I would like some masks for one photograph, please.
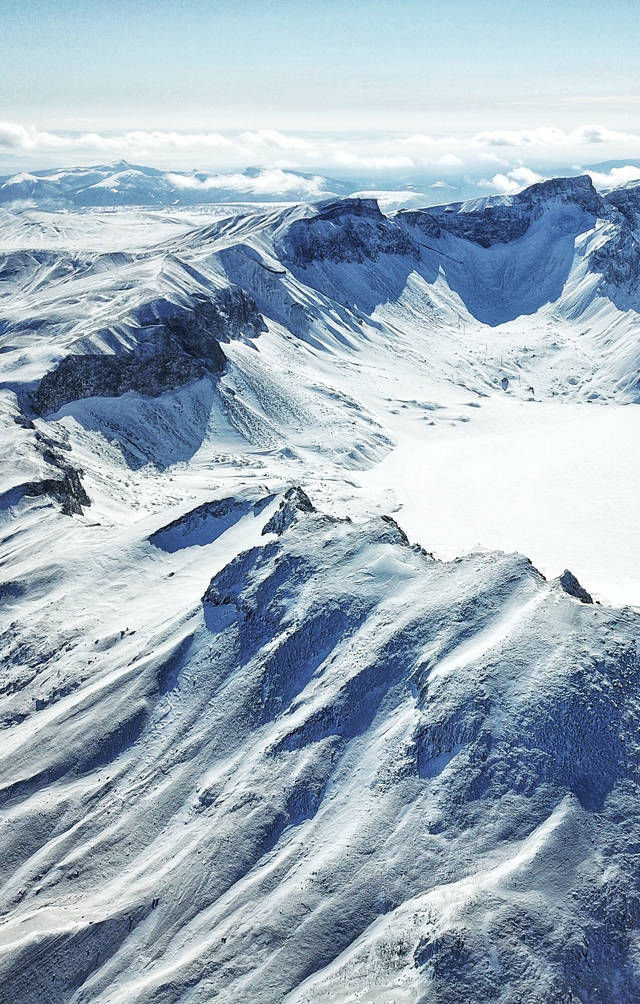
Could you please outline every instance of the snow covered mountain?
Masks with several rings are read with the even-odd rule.
[[[43,170],[36,173],[24,172],[0,178],[0,204],[31,203],[46,209],[94,207],[191,205],[235,201],[282,201],[315,200],[332,195],[350,193],[349,185],[317,175],[276,168],[251,168],[244,171],[212,174],[193,172],[166,172],[121,161],[113,165],[93,167]]]
[[[0,213],[0,518],[2,522],[0,753],[0,985],[7,1000],[88,1001],[634,1001],[640,994],[637,951],[640,918],[638,744],[640,609],[637,414],[640,399],[640,186],[626,186],[603,197],[582,177],[544,182],[517,195],[386,214],[368,197],[248,208],[239,215],[19,213]],[[516,494],[526,468],[532,509]]]

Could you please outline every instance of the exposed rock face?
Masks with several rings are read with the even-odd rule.
[[[36,399],[36,410],[42,414],[54,412],[69,402],[95,396],[113,397],[132,391],[157,396],[170,389],[201,377],[205,369],[204,363],[181,352],[171,339],[163,339],[164,344],[156,356],[144,361],[133,355],[125,356],[89,355],[65,357],[56,368],[45,375],[38,388]],[[210,369],[214,372],[220,372],[224,366],[224,357],[218,346],[216,359],[211,361]]]
[[[306,493],[301,488],[296,486],[286,492],[278,510],[274,515],[265,525],[263,529],[263,534],[271,533],[282,534],[293,522],[300,513],[308,513],[315,512],[315,508]]]
[[[317,205],[317,217],[325,221],[342,219],[349,216],[372,220],[376,222],[384,222],[386,218],[382,213],[376,200],[365,198],[351,198],[347,199],[328,200]]]
[[[566,569],[559,578],[559,582],[565,592],[577,599],[586,604],[593,604],[593,598],[584,588],[570,570]]]
[[[228,497],[204,503],[156,531],[148,539],[154,546],[171,553],[186,547],[205,545],[215,540],[227,529],[252,510],[257,515],[272,499],[271,495],[254,502],[243,498]]]
[[[82,484],[80,477],[82,472],[67,464],[61,471],[62,477],[58,478],[54,477],[26,483],[23,487],[24,495],[30,497],[49,495],[60,503],[62,512],[66,515],[83,515],[83,507],[91,506],[91,502]]]
[[[640,219],[640,184],[635,185],[611,192],[604,196],[605,201],[619,210],[623,215],[629,224],[633,227],[637,226]]]
[[[41,414],[55,412],[66,403],[93,396],[114,397],[133,390],[153,397],[199,378],[207,372],[216,374],[224,370],[226,358],[219,344],[241,336],[256,337],[266,326],[252,298],[241,289],[234,287],[220,290],[213,301],[196,296],[191,307],[186,308],[158,298],[136,311],[135,320],[140,326],[136,331],[137,347],[125,355],[88,354],[68,356],[42,379],[36,393],[35,408]]]
[[[562,202],[573,203],[585,212],[595,216],[602,212],[605,206],[604,201],[594,188],[591,178],[587,175],[571,178],[556,178],[535,184],[514,196],[512,201],[517,205],[529,205],[533,206],[549,199],[556,199]]]
[[[520,237],[526,232],[530,224],[530,215],[517,212],[513,206],[497,205],[490,205],[485,208],[471,212],[460,211],[462,204],[437,210],[404,211],[401,216],[407,223],[418,228],[428,237],[438,238],[445,232],[486,247],[499,243],[507,243]]]
[[[82,484],[83,470],[73,466],[65,455],[70,452],[70,448],[64,437],[55,439],[36,430],[35,437],[36,449],[50,470],[49,476],[25,482],[7,495],[17,500],[21,497],[38,497],[48,495],[56,501],[65,515],[83,515],[83,509],[91,505],[91,501]],[[34,428],[33,423],[29,423],[30,427]]]
[[[592,271],[601,273],[606,283],[619,287],[634,283],[640,278],[640,243],[627,226],[621,226],[609,241],[593,252],[590,256],[589,263]]]
[[[595,216],[601,213],[605,204],[594,188],[589,177],[554,179],[534,185],[502,202],[486,203],[459,203],[422,210],[402,211],[398,214],[399,220],[422,231],[427,237],[438,238],[445,232],[487,248],[497,244],[508,243],[522,237],[540,214],[545,203],[556,201],[570,205],[585,213]]]
[[[297,220],[289,227],[283,242],[282,253],[284,260],[304,265],[316,261],[352,262],[377,261],[381,254],[417,255],[417,250],[411,238],[397,225],[382,214],[375,200],[363,199],[349,199],[320,205],[316,216]]]

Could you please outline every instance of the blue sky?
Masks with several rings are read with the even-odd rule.
[[[238,0],[234,2],[109,0],[3,0],[0,39],[0,161],[22,162],[38,154],[41,162],[91,158],[91,144],[64,147],[64,131],[103,136],[140,131],[200,136],[276,132],[286,137],[320,135],[310,153],[283,144],[267,154],[268,142],[256,144],[253,160],[310,167],[332,167],[347,169],[349,157],[373,163],[396,160],[400,174],[415,157],[389,146],[390,137],[426,136],[435,142],[450,137],[450,157],[465,162],[464,142],[488,132],[530,137],[502,158],[503,166],[575,160],[584,143],[572,141],[583,126],[600,126],[599,148],[580,162],[639,156],[632,138],[640,126],[640,86],[637,66],[638,10],[632,0],[612,0],[606,5],[589,0],[528,3],[488,0],[336,2],[293,3],[288,0]],[[148,147],[133,142],[133,151],[159,164],[173,157],[174,166],[240,166],[240,158],[254,152],[249,142],[224,149],[211,140],[180,145],[156,141]],[[552,128],[559,131],[550,150],[530,138]],[[32,139],[21,143],[16,133],[3,133],[1,122],[30,130]]]

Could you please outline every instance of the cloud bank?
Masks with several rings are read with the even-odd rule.
[[[584,124],[568,130],[546,125],[535,129],[494,130],[464,135],[353,133],[348,134],[288,133],[269,129],[233,132],[217,131],[135,130],[116,132],[66,132],[13,121],[0,122],[0,171],[7,174],[20,169],[107,163],[119,159],[161,168],[179,170],[238,171],[250,165],[275,171],[294,170],[369,180],[385,184],[418,178],[434,187],[462,180],[481,189],[509,194],[563,168],[578,171],[581,165],[605,165],[591,172],[595,183],[604,188],[640,177],[640,170],[629,162],[640,157],[640,132],[614,130],[600,124]],[[237,176],[238,191],[244,182]],[[320,179],[309,182],[320,187]]]

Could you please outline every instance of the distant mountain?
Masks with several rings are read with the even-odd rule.
[[[164,206],[243,201],[312,201],[337,195],[347,195],[354,186],[319,175],[274,168],[249,168],[241,172],[212,173],[163,171],[121,161],[111,165],[46,170],[35,172],[22,172],[0,178],[0,204],[30,203],[44,209],[135,206]]]

